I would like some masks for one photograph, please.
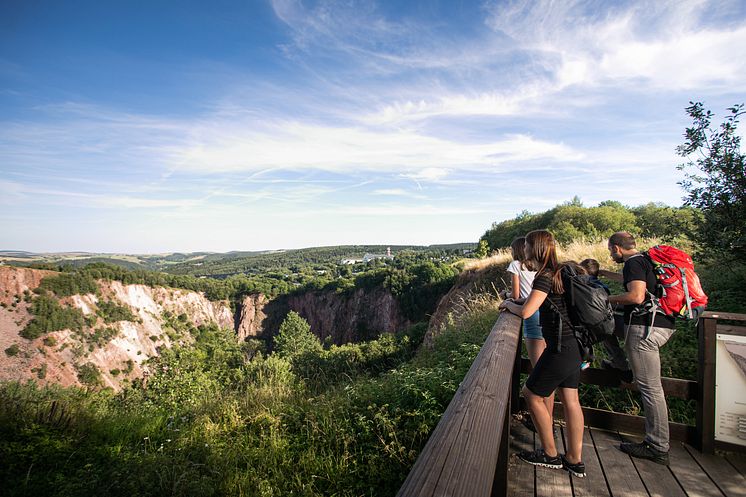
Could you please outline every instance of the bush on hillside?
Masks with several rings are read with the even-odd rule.
[[[108,324],[120,321],[136,321],[137,317],[132,312],[129,307],[119,305],[111,301],[99,301],[97,304],[98,309],[96,313],[98,315]]]
[[[79,309],[61,306],[56,298],[48,295],[40,295],[33,300],[29,311],[35,316],[31,322],[19,333],[22,337],[32,340],[39,337],[48,332],[69,329],[73,331],[81,331],[86,324],[86,318]]]
[[[42,290],[49,290],[59,297],[64,297],[79,294],[96,294],[98,291],[98,285],[95,278],[91,275],[84,272],[75,272],[73,273],[64,273],[54,276],[47,276],[41,282],[39,288]]]
[[[100,386],[102,382],[102,378],[101,373],[97,366],[90,362],[80,365],[76,365],[77,376],[80,382],[85,385],[92,387]]]
[[[553,232],[557,240],[564,244],[577,240],[597,241],[608,237],[616,231],[628,231],[638,236],[656,238],[665,242],[680,243],[684,237],[693,227],[699,218],[699,212],[689,207],[678,208],[652,203],[633,208],[627,207],[616,201],[605,201],[594,207],[584,207],[577,197],[571,201],[557,206],[545,212],[533,214],[526,211],[511,219],[494,224],[481,238],[487,242],[492,250],[508,247],[515,238],[537,229],[547,229]]]

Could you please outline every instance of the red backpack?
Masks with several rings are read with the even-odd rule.
[[[704,311],[709,299],[702,289],[699,278],[695,272],[692,258],[686,253],[676,248],[665,245],[657,245],[642,253],[653,263],[657,281],[656,293],[658,309],[669,316],[687,319],[695,319]]]

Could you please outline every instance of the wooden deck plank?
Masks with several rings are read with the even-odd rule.
[[[730,462],[739,472],[742,475],[746,476],[746,455],[742,454],[734,454],[730,453],[725,456],[726,460]]]
[[[574,494],[575,497],[601,497],[610,495],[609,491],[593,441],[591,436],[590,429],[586,428],[583,435],[583,461],[586,466],[586,478],[577,478],[571,476]],[[566,440],[566,434],[563,430],[563,433]]]
[[[618,434],[596,429],[592,429],[591,434],[612,495],[616,497],[639,497],[649,495],[630,457],[620,451],[618,447],[621,441]]]
[[[648,460],[636,458],[631,458],[648,492],[651,497],[687,497],[687,495],[673,474],[669,467]],[[704,476],[700,473],[700,479]]]
[[[670,469],[674,476],[685,491],[688,497],[723,497],[722,492],[718,488],[707,476],[702,469],[689,452],[684,449],[681,443],[673,442],[669,451],[670,463]]]
[[[553,469],[542,467],[536,467],[536,497],[572,497],[572,485],[570,479],[569,473],[563,469]],[[562,453],[564,448],[561,431],[562,430],[556,429],[555,444],[559,453]],[[537,435],[535,444],[537,448],[541,445]]]
[[[704,470],[723,493],[727,497],[746,497],[746,477],[735,470],[724,458],[710,454],[704,454],[685,444],[686,449]]]
[[[511,436],[508,484],[508,495],[512,497],[534,497],[535,487],[535,467],[519,460],[516,455],[518,452],[526,450],[533,450],[534,444],[534,433],[527,429],[518,421],[514,420],[511,424]]]

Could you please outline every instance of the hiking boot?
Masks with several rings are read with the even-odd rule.
[[[619,449],[633,457],[644,459],[647,459],[659,464],[669,466],[669,456],[668,452],[659,451],[648,444],[648,443],[644,441],[639,443],[626,442],[620,444]]]
[[[629,369],[626,370],[615,367],[610,360],[604,358],[601,362],[601,368],[605,370],[617,372],[619,376],[621,381],[632,384],[634,382],[632,371]]]
[[[586,476],[585,465],[582,461],[575,464],[569,462],[563,453],[561,457],[562,465],[564,469],[574,476],[579,478],[583,478]]]
[[[521,422],[526,428],[535,433],[537,433],[536,428],[530,415],[523,415],[521,418]],[[553,424],[553,435],[555,439],[557,436],[557,427]]]
[[[543,449],[538,449],[534,451],[523,451],[517,454],[517,457],[521,460],[535,466],[539,466],[554,469],[561,469],[563,466],[562,460],[559,455],[551,457],[546,454]]]

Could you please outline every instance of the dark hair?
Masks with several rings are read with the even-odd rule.
[[[613,245],[618,246],[626,250],[635,249],[636,247],[636,243],[634,237],[629,232],[623,231],[613,233],[610,237],[608,243],[611,247]]]
[[[580,265],[586,270],[589,275],[596,277],[598,274],[600,266],[597,260],[590,258],[580,261]]]
[[[556,293],[562,293],[564,291],[559,271],[560,265],[557,257],[556,242],[552,233],[546,230],[536,230],[529,232],[526,236],[526,245],[529,250],[526,251],[526,256],[532,267],[537,271],[537,275],[543,273],[547,273],[552,279],[552,290]]]
[[[525,247],[525,237],[518,237],[513,240],[510,246],[513,260],[519,261],[522,265],[526,262]]]
[[[530,247],[530,251],[526,251],[526,255],[528,260],[537,271],[537,275],[543,273],[550,277],[552,281],[552,292],[556,294],[560,294],[564,293],[564,289],[561,272],[562,268],[567,266],[571,267],[579,274],[584,274],[588,272],[575,261],[568,261],[560,263],[557,256],[556,242],[554,236],[548,230],[534,230],[526,235],[526,245]]]

